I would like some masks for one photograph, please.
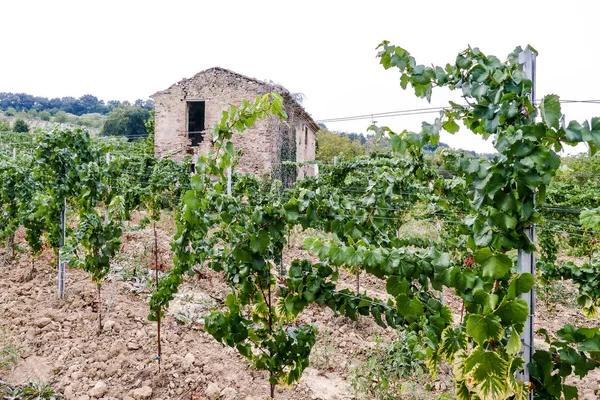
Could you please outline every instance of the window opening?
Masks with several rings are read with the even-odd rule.
[[[304,141],[306,148],[308,145],[308,128],[305,124],[304,129],[305,139],[305,143]]]
[[[191,146],[196,146],[203,141],[203,134],[205,130],[205,101],[193,101],[188,103],[188,134],[191,141]]]

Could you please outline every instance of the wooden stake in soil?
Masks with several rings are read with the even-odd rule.
[[[271,275],[270,268],[269,266],[268,277],[268,283],[267,281],[268,289],[268,297],[269,317],[269,334],[272,335],[272,320],[271,287]],[[270,397],[274,399],[275,389],[275,384],[272,383],[273,373],[271,370],[269,373],[270,377],[269,381],[270,387]]]
[[[98,330],[97,334],[100,335],[102,331],[103,327],[102,326],[102,312],[101,293],[101,284],[97,284],[98,307]]]
[[[7,248],[8,248],[4,258],[6,263],[7,262],[15,258],[15,234],[12,234],[8,239]]]
[[[62,259],[62,248],[65,244],[66,230],[66,215],[67,211],[66,206],[66,197],[63,202],[63,205],[60,216],[61,232],[61,247],[58,253],[58,290],[59,298],[63,299],[65,290],[65,263]]]
[[[154,253],[155,275],[156,289],[158,292],[159,286],[159,277],[158,248],[158,244],[156,226],[156,221],[153,225],[154,237]],[[161,343],[161,311],[160,306],[157,315],[157,351],[158,369],[159,373],[161,369],[161,358],[162,354]]]

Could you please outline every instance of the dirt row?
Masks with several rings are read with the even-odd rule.
[[[123,247],[103,288],[101,305],[97,302],[96,289],[84,271],[67,270],[66,297],[58,300],[56,292],[56,272],[51,266],[54,256],[48,251],[33,261],[27,252],[20,252],[14,260],[5,261],[5,249],[0,251],[0,343],[9,343],[18,350],[18,362],[9,371],[0,369],[0,381],[18,384],[30,379],[47,381],[68,400],[105,399],[196,399],[267,399],[269,390],[267,374],[256,370],[235,351],[220,344],[202,330],[202,319],[220,306],[218,301],[227,295],[223,275],[207,270],[187,280],[168,312],[162,328],[162,356],[159,367],[156,325],[147,320],[148,304],[153,272],[146,270],[153,238],[151,228],[142,230],[125,232]],[[300,322],[315,324],[319,329],[319,337],[311,356],[311,366],[305,372],[300,383],[291,387],[278,387],[276,398],[338,400],[359,398],[350,385],[349,374],[356,366],[365,361],[376,345],[374,335],[388,341],[397,337],[395,330],[382,330],[370,319],[364,318],[359,323],[335,316],[328,308],[312,305],[300,316]],[[565,323],[592,326],[597,325],[597,320],[586,320],[574,307],[564,304],[538,302],[537,327],[555,331]],[[411,382],[419,390],[417,398],[433,399],[439,394],[451,391],[452,381],[449,368],[443,369],[437,381],[428,380],[433,390],[423,391],[424,381]],[[600,375],[594,371],[584,381],[572,380],[579,388],[582,400],[600,397]],[[158,227],[162,263],[168,267],[172,259],[169,248],[172,226],[167,220]],[[361,290],[380,299],[386,296],[384,282],[372,277],[361,276]],[[284,263],[306,255],[301,246],[302,238],[297,238],[284,253]],[[442,296],[460,322],[462,303],[448,290]],[[355,276],[343,274],[339,286],[355,288]],[[97,322],[99,306],[103,312],[104,330],[98,335]],[[23,244],[22,231],[16,241]]]

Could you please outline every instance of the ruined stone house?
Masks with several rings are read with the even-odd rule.
[[[201,72],[188,79],[184,79],[165,90],[150,96],[155,102],[155,156],[160,157],[169,157],[181,159],[188,154],[206,155],[212,147],[211,130],[213,125],[222,118],[222,111],[229,109],[230,104],[238,105],[244,100],[253,101],[256,96],[272,92],[277,92],[282,95],[288,118],[287,124],[274,117],[259,120],[242,134],[235,134],[232,139],[235,148],[243,152],[235,171],[254,174],[261,177],[270,176],[284,180],[290,177],[283,175],[283,171],[292,171],[298,179],[314,174],[314,166],[310,165],[301,167],[286,166],[281,163],[287,161],[305,162],[315,159],[316,134],[319,127],[289,91],[281,86],[250,78],[223,68],[215,67]]]

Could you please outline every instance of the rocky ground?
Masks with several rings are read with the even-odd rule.
[[[0,380],[17,385],[30,379],[47,381],[67,399],[192,399],[267,399],[268,381],[266,373],[255,371],[237,352],[218,343],[202,329],[201,319],[217,307],[227,290],[222,275],[206,270],[185,282],[162,326],[162,357],[159,370],[156,325],[147,320],[149,296],[153,272],[146,270],[153,238],[150,228],[126,232],[122,251],[115,261],[113,270],[103,287],[101,306],[97,302],[96,289],[84,271],[68,270],[65,299],[58,299],[56,293],[56,271],[51,268],[53,254],[48,251],[33,261],[27,252],[19,252],[15,259],[0,264],[0,346],[13,346],[17,355],[16,363],[4,369],[0,366]],[[365,360],[375,346],[374,335],[390,340],[396,336],[396,331],[379,329],[368,317],[358,323],[342,318],[336,318],[329,309],[312,305],[301,317],[301,321],[317,324],[320,333],[311,358],[311,367],[306,370],[300,383],[291,387],[279,388],[275,397],[282,399],[357,399],[348,378],[354,367]],[[575,308],[553,302],[550,306],[539,302],[538,326],[554,330],[566,322],[578,324],[597,325],[597,321],[585,320]],[[427,378],[410,383],[413,390],[408,398],[433,398],[450,390],[452,383],[448,371],[444,369],[436,381]],[[170,261],[169,243],[173,227],[167,219],[158,226],[161,258],[167,267]],[[582,389],[581,398],[592,399],[598,396],[600,375],[593,373],[586,380],[574,382]],[[370,295],[385,298],[385,285],[377,279],[361,277],[361,289]],[[285,253],[285,260],[304,255],[299,237]],[[461,302],[449,292],[443,295],[460,321]],[[341,286],[355,287],[355,276],[344,276]],[[104,323],[103,331],[98,335],[98,312],[100,306]],[[0,260],[6,260],[6,251],[1,249]],[[432,390],[424,390],[425,383],[430,383]],[[23,244],[22,231],[16,241]]]

